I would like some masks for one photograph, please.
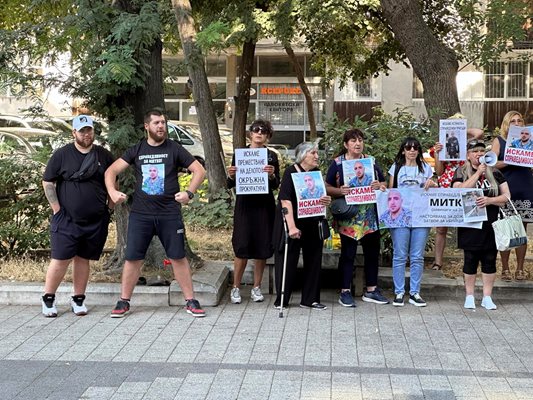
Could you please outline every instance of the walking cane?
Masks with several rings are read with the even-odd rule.
[[[282,211],[285,235],[284,238],[285,243],[284,254],[283,269],[282,273],[281,292],[281,298],[280,307],[279,318],[283,318],[284,297],[286,270],[287,259],[288,251],[288,247],[289,231],[286,216],[288,212],[287,208],[283,207],[281,211]]]

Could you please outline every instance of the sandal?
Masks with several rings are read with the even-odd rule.
[[[516,270],[515,275],[515,280],[520,281],[522,281],[527,280],[528,276],[527,272],[523,270]]]
[[[501,280],[504,281],[510,281],[512,280],[512,276],[509,269],[505,269],[507,270],[502,270],[501,276]]]
[[[435,263],[434,262],[431,268],[433,270],[438,271],[442,270],[442,265]]]

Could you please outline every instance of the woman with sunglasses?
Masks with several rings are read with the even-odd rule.
[[[422,308],[427,304],[420,295],[420,289],[424,266],[424,254],[426,243],[430,228],[422,227],[401,227],[389,229],[393,243],[393,276],[395,296],[393,306],[403,306],[405,290],[405,268],[408,257],[410,261],[410,290],[409,303]],[[439,186],[430,178],[434,175],[430,166],[424,161],[422,149],[418,140],[412,136],[403,140],[394,162],[388,172],[390,176],[389,188],[422,188],[426,189]]]
[[[500,130],[500,135],[495,138],[492,143],[492,151],[498,155],[498,162],[494,166],[502,172],[508,184],[514,206],[520,214],[523,223],[526,228],[528,223],[533,221],[533,176],[530,168],[512,165],[508,165],[503,162],[506,146],[506,142],[510,126],[524,126],[524,120],[522,115],[516,111],[509,111],[503,118]],[[514,277],[518,281],[526,280],[529,277],[524,269],[524,262],[527,249],[527,244],[526,244],[515,249],[516,254],[517,266]],[[505,281],[511,281],[512,277],[509,267],[510,250],[500,252],[502,264],[502,270],[501,279]]]
[[[264,300],[260,287],[267,259],[273,255],[272,234],[275,209],[275,202],[273,191],[277,189],[280,181],[279,174],[279,162],[276,154],[267,148],[267,161],[268,165],[264,166],[263,171],[268,173],[268,184],[269,192],[265,194],[257,194],[237,195],[235,204],[232,243],[235,255],[234,262],[234,283],[230,295],[230,303],[237,304],[242,302],[240,290],[241,282],[248,259],[254,259],[254,284],[251,290],[251,299],[255,302],[260,302]],[[265,148],[273,133],[272,125],[267,121],[258,119],[251,124],[248,134],[250,141],[249,148]],[[235,180],[237,168],[235,166],[235,157],[233,157],[232,163],[228,170],[228,188],[235,187]]]
[[[466,294],[464,308],[475,309],[474,291],[478,264],[481,263],[483,287],[483,299],[480,305],[489,310],[493,310],[497,308],[491,297],[496,273],[496,262],[497,252],[493,228],[491,224],[497,219],[499,210],[498,206],[503,206],[507,201],[510,195],[509,189],[504,177],[501,172],[479,162],[480,157],[485,154],[485,144],[479,140],[471,140],[467,145],[467,160],[463,166],[456,170],[452,183],[453,188],[478,188],[483,190],[483,196],[476,198],[476,206],[480,208],[486,208],[488,220],[483,222],[482,229],[466,228],[458,228],[458,247],[464,250],[464,264],[463,269]]]
[[[438,141],[429,152],[430,156],[434,158],[435,162],[435,172],[437,176],[437,180],[440,188],[450,188],[451,183],[457,168],[461,167],[464,163],[464,161],[441,161],[439,158],[439,153],[445,146]],[[434,258],[434,262],[432,266],[432,270],[441,270],[443,267],[444,252],[447,238],[448,227],[436,227]],[[469,128],[467,131],[467,140],[474,139],[482,139],[484,134],[483,130],[478,128]],[[458,118],[466,118],[459,114],[456,114]],[[449,118],[456,118],[454,116]]]
[[[362,297],[362,301],[380,304],[388,304],[389,300],[383,295],[377,286],[380,248],[380,235],[375,204],[362,204],[357,206],[357,211],[354,216],[346,220],[334,220],[334,226],[340,235],[341,243],[341,252],[338,264],[338,268],[341,281],[339,303],[345,307],[356,307],[355,302],[351,293],[354,263],[358,245],[361,242],[364,255],[364,272],[366,284],[366,289]],[[364,145],[365,135],[360,129],[350,129],[345,132],[343,138],[344,149],[340,155],[334,159],[328,170],[325,183],[327,194],[333,197],[342,197],[349,193],[350,187],[344,179],[342,162],[346,160],[353,160],[370,157],[364,154]],[[382,170],[374,163],[374,174],[375,178],[370,184],[374,190],[379,189],[381,184],[386,183]]]

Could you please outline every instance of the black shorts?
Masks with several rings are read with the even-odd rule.
[[[66,260],[71,259],[76,256],[86,259],[93,260],[98,260],[102,253],[105,243],[107,239],[110,216],[108,212],[104,213],[101,218],[93,222],[85,224],[76,223],[67,215],[62,207],[59,212],[53,215],[50,222],[51,244],[51,255],[52,259],[61,260]]]
[[[496,273],[496,266],[497,250],[487,249],[489,250],[464,250],[464,263],[463,270],[464,274],[471,275],[477,274],[478,263],[481,263],[481,272],[488,274]]]
[[[184,225],[180,214],[165,215],[149,215],[132,212],[130,212],[127,237],[126,260],[130,261],[143,260],[150,243],[154,235],[158,236],[165,250],[167,257],[171,259],[181,259],[185,257],[184,234]]]

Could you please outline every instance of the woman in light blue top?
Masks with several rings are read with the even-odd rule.
[[[399,228],[389,228],[393,243],[393,276],[395,295],[393,306],[403,306],[405,289],[405,269],[408,256],[410,261],[410,290],[409,303],[421,307],[426,306],[426,303],[420,295],[420,287],[424,265],[424,251],[430,228],[397,227]],[[388,171],[390,175],[389,188],[422,188],[426,189],[438,186],[431,178],[433,174],[431,167],[424,161],[422,148],[418,140],[413,137],[408,137],[402,141],[394,163]]]

